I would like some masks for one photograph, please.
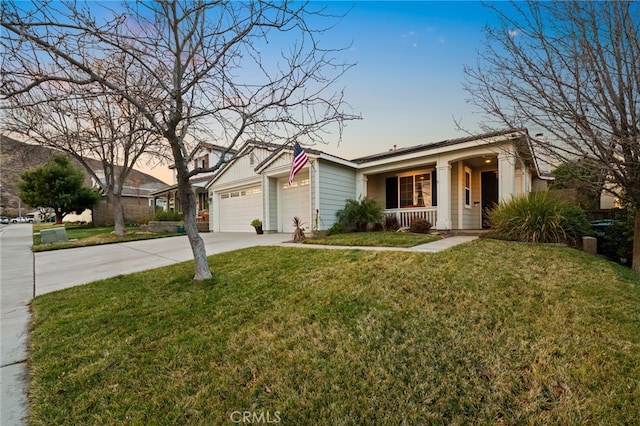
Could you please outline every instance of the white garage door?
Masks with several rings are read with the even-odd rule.
[[[219,216],[221,232],[256,232],[250,224],[253,219],[262,219],[263,214],[262,203],[262,193],[260,185],[244,189],[225,192],[220,194],[220,209]]]
[[[281,191],[280,218],[279,223],[280,227],[279,231],[285,233],[293,233],[293,217],[299,217],[304,224],[305,230],[310,230],[312,226],[310,219],[310,196],[308,172],[300,172],[292,184],[288,185],[288,179],[281,180],[280,185]]]

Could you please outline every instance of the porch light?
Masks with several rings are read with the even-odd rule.
[[[488,159],[485,159],[485,163],[487,164],[491,163],[491,159],[490,158],[486,158]]]

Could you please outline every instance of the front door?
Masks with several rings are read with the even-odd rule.
[[[498,203],[498,180],[497,171],[486,171],[481,173],[482,220],[482,229],[490,227],[488,216],[488,214]]]

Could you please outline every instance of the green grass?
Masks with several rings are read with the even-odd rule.
[[[30,360],[31,383],[29,424],[231,424],[231,413],[245,411],[280,419],[282,424],[437,424],[635,424],[640,415],[640,279],[628,269],[569,248],[482,239],[437,254],[284,248],[253,248],[209,257],[216,279],[199,283],[191,281],[193,262],[102,281],[34,298]]]
[[[37,224],[33,226],[34,235],[32,251],[38,252],[62,249],[124,242],[181,235],[177,233],[165,233],[157,234],[146,232],[141,232],[139,227],[135,226],[126,226],[126,235],[118,236],[112,234],[114,227],[95,227],[91,225],[66,225],[44,224]],[[58,226],[65,226],[69,241],[43,244],[41,241],[40,231],[43,229],[49,229]]]
[[[387,232],[352,232],[308,239],[303,242],[307,244],[333,245],[348,246],[391,247],[412,247],[421,244],[432,242],[442,238],[436,235],[409,233]]]

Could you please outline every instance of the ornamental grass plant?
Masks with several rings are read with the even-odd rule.
[[[584,235],[590,233],[590,226],[585,213],[580,207],[561,200],[548,192],[537,192],[516,197],[506,203],[501,203],[490,213],[489,217],[494,237],[507,240],[538,243],[568,243],[573,245]]]

